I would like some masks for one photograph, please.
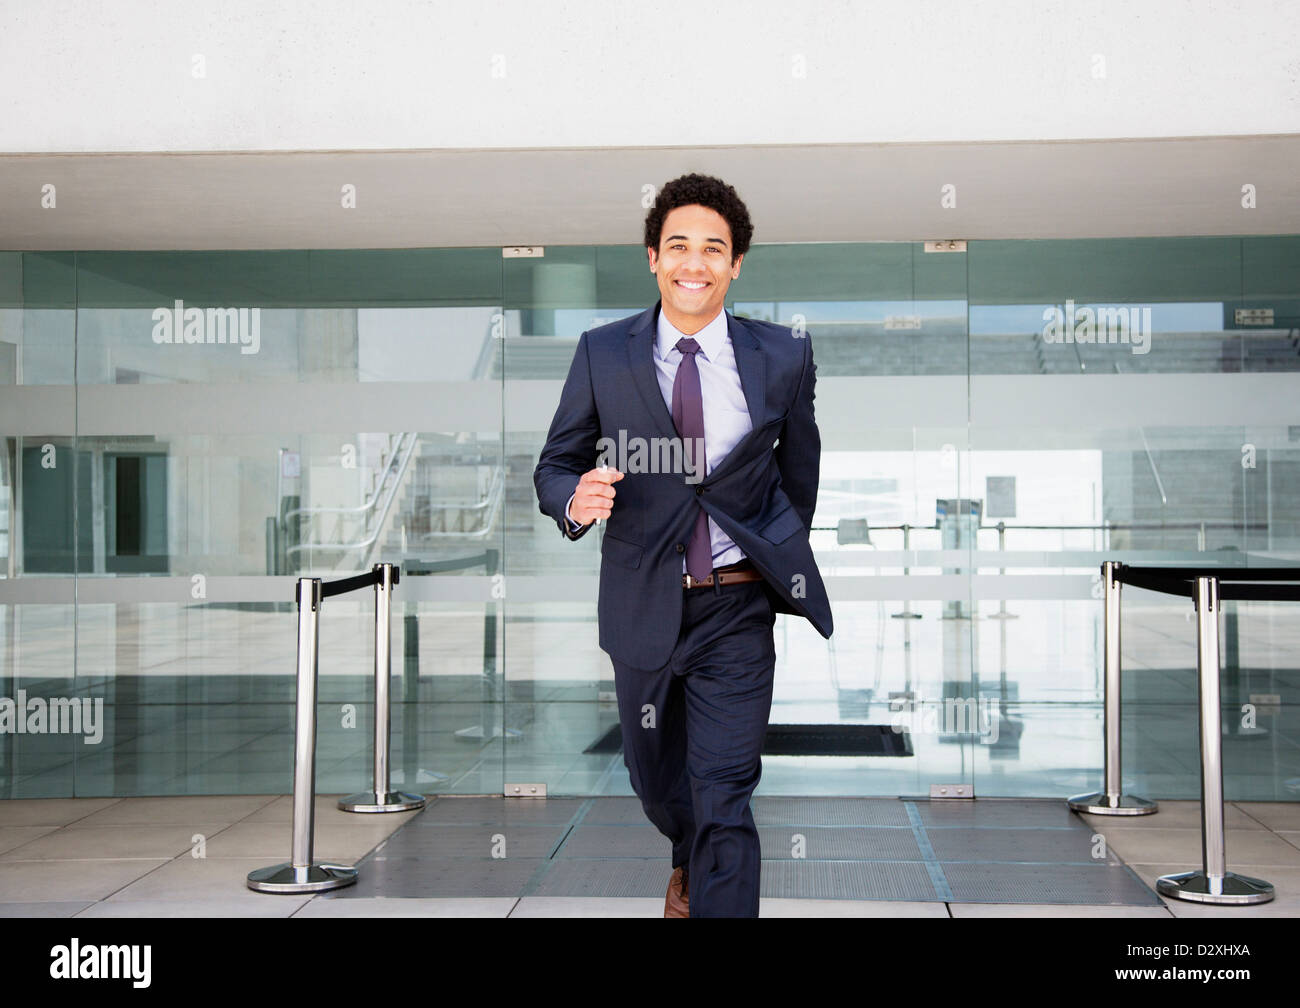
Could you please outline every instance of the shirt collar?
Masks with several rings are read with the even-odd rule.
[[[690,335],[698,342],[706,359],[716,362],[726,341],[729,339],[727,313],[724,306],[717,316],[698,332]],[[669,352],[675,349],[677,341],[687,334],[680,331],[667,320],[661,305],[658,313],[656,349],[660,359],[667,360]]]

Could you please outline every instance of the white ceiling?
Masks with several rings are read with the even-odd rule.
[[[532,244],[632,244],[640,241],[646,190],[688,170],[716,174],[736,186],[755,220],[756,243],[1016,238],[1300,234],[1300,134],[1270,136],[1130,140],[715,147],[265,153],[0,155],[0,248],[11,250],[77,250],[451,247]],[[1255,186],[1257,209],[1242,209],[1242,185]],[[356,209],[339,206],[344,185],[356,186]],[[941,188],[956,186],[956,208],[941,208]],[[45,185],[55,186],[56,207],[41,208]]]

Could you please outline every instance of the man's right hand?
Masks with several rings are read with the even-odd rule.
[[[595,468],[583,474],[577,486],[569,508],[569,514],[574,521],[584,526],[598,519],[610,518],[616,489],[611,485],[624,477],[624,473],[612,468]]]

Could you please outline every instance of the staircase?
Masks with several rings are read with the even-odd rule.
[[[498,442],[474,442],[467,435],[451,436],[426,435],[422,438],[409,475],[386,526],[376,562],[437,561],[495,546],[505,494],[505,479]]]

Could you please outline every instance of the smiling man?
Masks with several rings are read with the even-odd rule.
[[[671,841],[672,865],[664,916],[758,916],[761,849],[749,801],[761,775],[761,754],[771,705],[775,657],[773,630],[776,612],[803,615],[827,638],[832,632],[832,612],[808,542],[819,482],[820,441],[813,408],[816,369],[807,335],[772,323],[737,318],[723,309],[730,282],[738,277],[754,231],[746,207],[733,188],[716,178],[691,173],[665,184],[645,221],[645,246],[661,299],[645,312],[582,334],[534,475],[539,507],[570,540],[604,520],[598,610],[599,642],[613,663],[626,766],[647,818]],[[684,448],[677,471],[603,465],[597,444],[656,443],[656,439],[703,447],[703,457]]]

